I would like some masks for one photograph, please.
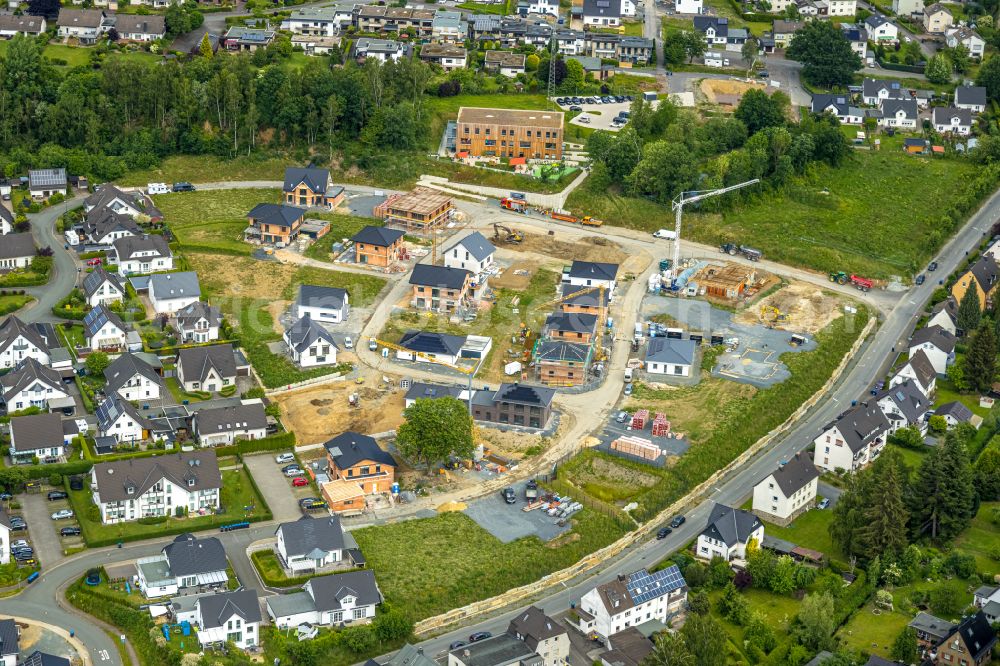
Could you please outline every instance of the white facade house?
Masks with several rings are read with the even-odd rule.
[[[703,14],[703,0],[676,0],[675,5],[675,11],[679,14]]]
[[[192,427],[201,446],[224,446],[233,444],[237,441],[263,439],[267,433],[267,419],[264,407],[260,400],[248,400],[239,405],[199,410],[192,419]]]
[[[985,111],[987,100],[985,87],[977,86],[958,86],[955,91],[954,106],[963,109],[968,109],[977,114]],[[994,256],[994,260],[998,260],[998,256]]]
[[[972,130],[972,111],[968,109],[941,107],[934,107],[932,117],[932,123],[936,132],[951,134],[958,136],[968,136]]]
[[[930,317],[924,326],[929,327],[938,326],[953,336],[958,336],[958,321],[957,317],[958,307],[958,303],[953,296],[933,306]],[[990,254],[988,249],[986,254]]]
[[[119,395],[123,399],[130,402],[138,402],[158,400],[165,390],[162,379],[155,369],[141,357],[131,353],[126,353],[121,355],[105,369],[104,374],[106,380],[105,391]]]
[[[198,629],[198,639],[202,647],[232,643],[238,648],[243,650],[260,645],[260,628],[262,617],[257,591],[253,589],[243,589],[236,591],[198,596],[192,608],[181,612],[176,615],[177,622],[186,620],[196,625]]]
[[[474,232],[446,250],[444,261],[446,267],[468,270],[475,274],[481,274],[493,265],[496,249],[480,232]]]
[[[548,616],[540,609],[535,606],[529,606],[512,619],[508,627],[507,633],[522,641],[542,659],[542,666],[565,666],[569,663],[570,641],[568,631],[565,626]]]
[[[102,437],[113,437],[117,443],[137,443],[148,438],[151,426],[148,420],[140,414],[133,405],[116,394],[111,394],[97,408],[98,434]]]
[[[851,472],[864,468],[878,457],[885,446],[890,429],[890,425],[881,409],[876,405],[868,406],[861,404],[844,413],[841,417],[828,425],[821,434],[814,439],[815,448],[814,461],[815,466],[825,471],[845,470]]]
[[[138,559],[136,565],[139,588],[148,599],[202,591],[208,588],[224,588],[228,580],[228,562],[223,545],[216,537],[196,538],[189,533],[178,536],[161,550],[161,554]]]
[[[91,10],[79,10],[62,8],[59,12],[57,20],[59,38],[76,38],[83,44],[93,44],[102,35],[106,34],[114,25],[114,15],[108,15],[104,11],[95,9]],[[59,190],[53,189],[41,198],[46,198]],[[65,177],[62,186],[62,191],[65,191]]]
[[[924,10],[924,0],[893,0],[892,5],[892,12],[898,16],[910,16],[916,14],[922,14]]]
[[[275,548],[283,566],[295,575],[305,572],[315,572],[321,569],[341,562],[349,558],[348,549],[356,545],[352,537],[343,530],[339,515],[316,517],[305,515],[295,521],[282,523],[274,532],[277,540]]]
[[[584,26],[616,27],[620,25],[625,3],[631,3],[634,16],[634,4],[629,0],[584,0],[582,13]]]
[[[119,267],[119,273],[128,275],[170,271],[174,269],[174,262],[172,252],[162,235],[143,235],[141,236],[126,236],[114,241],[113,246],[113,252]]]
[[[580,287],[596,287],[603,286],[608,300],[613,300],[616,283],[616,278],[619,266],[611,263],[592,262],[575,260],[570,267],[569,271],[563,273],[562,283]]]
[[[36,252],[33,238],[31,233],[7,233],[3,235],[3,239],[0,243],[0,269],[9,270],[24,269],[30,266],[34,259]]]
[[[622,17],[635,17],[637,13],[636,5],[633,0],[620,0],[620,9]]]
[[[50,365],[49,345],[36,329],[27,325],[18,318],[12,315],[0,322],[0,369],[8,369],[13,368],[27,358],[32,358],[44,365]]]
[[[684,340],[657,337],[649,339],[645,359],[645,371],[652,375],[665,375],[679,377],[690,377],[697,347],[696,343],[690,339]]]
[[[923,435],[928,428],[927,419],[932,411],[932,403],[915,381],[898,383],[875,397],[876,403],[882,411],[889,424],[889,434],[893,434],[902,428],[908,427],[917,429]]]
[[[222,316],[220,310],[201,301],[197,301],[182,308],[175,315],[174,324],[183,342],[205,343],[219,339]]]
[[[856,0],[825,0],[827,7],[827,11],[826,16],[855,16],[857,9],[857,4]]]
[[[747,546],[753,540],[760,546],[764,536],[764,525],[753,513],[719,504],[715,504],[706,527],[698,537],[696,548],[697,557],[709,560],[717,556],[727,561],[745,560]]]
[[[966,26],[953,26],[946,29],[945,34],[945,41],[949,48],[955,48],[960,44],[965,46],[968,50],[971,57],[982,59],[985,51],[985,40],[976,32],[972,29]]]
[[[754,486],[752,508],[754,512],[779,525],[786,525],[813,506],[817,495],[819,472],[807,455],[797,454]]]
[[[155,274],[150,277],[148,290],[149,299],[157,314],[173,314],[187,306],[200,300],[201,292],[197,274],[193,272],[179,272],[175,273]]]
[[[926,355],[936,373],[942,376],[946,374],[948,366],[955,361],[955,337],[939,326],[928,326],[914,332],[909,344],[909,359],[913,358],[917,351],[922,350]]]
[[[24,360],[12,371],[0,377],[0,403],[8,412],[16,412],[33,407],[37,407],[48,410],[51,403],[66,402],[70,397],[58,373],[29,357]]]
[[[350,12],[344,12],[335,7],[310,7],[296,10],[287,18],[282,21],[280,29],[289,31],[296,35],[303,35],[325,37],[332,37],[339,34],[341,28],[351,23],[351,17]]]
[[[300,285],[294,313],[297,318],[301,319],[308,316],[315,322],[332,323],[339,323],[345,320],[349,313],[349,295],[345,289],[308,285]]]
[[[213,511],[219,508],[222,481],[215,452],[209,451],[196,451],[148,458],[135,458],[95,464],[90,475],[94,502],[100,509],[102,524],[113,524],[136,520],[143,517],[174,515],[178,509],[184,512]]]
[[[890,380],[890,389],[907,382],[914,382],[926,398],[931,398],[936,387],[936,374],[930,360],[922,350],[918,350],[896,373]]]
[[[559,2],[556,0],[529,0],[528,9],[528,13],[546,14],[553,16],[558,16],[559,12]]]
[[[308,316],[295,321],[284,330],[283,339],[288,347],[293,361],[303,368],[337,364],[338,347],[331,334]]]
[[[130,330],[117,314],[113,312],[103,305],[99,305],[86,314],[83,320],[84,335],[87,347],[92,351],[107,351],[112,352],[127,348],[127,335]]]
[[[56,414],[37,414],[33,415],[13,417],[10,421],[10,454],[12,461],[16,464],[31,463],[36,458],[43,461],[55,462],[64,455],[67,443],[67,436],[63,429],[61,417]]]
[[[181,349],[178,354],[177,371],[177,379],[185,391],[201,391],[214,392],[231,385],[235,384],[237,375],[236,361],[232,344],[223,344]]]
[[[10,559],[10,538],[11,526],[8,514],[4,510],[0,509],[0,565],[5,565],[9,563]],[[7,666],[8,662],[12,666],[16,666],[16,652],[12,661],[0,661],[0,666]],[[0,656],[4,652],[0,649]]]
[[[292,594],[269,596],[266,601],[267,611],[274,625],[279,628],[296,627],[304,623],[326,626],[342,626],[346,624],[361,624],[370,622],[375,616],[377,606],[382,603],[382,597],[373,573],[369,568],[355,571],[312,578],[307,581],[300,592]]]
[[[594,635],[604,639],[625,629],[653,620],[665,623],[685,606],[687,595],[687,585],[678,567],[672,565],[652,574],[643,569],[626,575],[621,575],[609,582],[598,586],[583,595],[578,606],[579,630],[586,635]]]
[[[881,100],[880,107],[882,114],[881,126],[886,127],[906,129],[916,129],[918,122],[918,102],[914,99],[897,100],[895,99]]]
[[[0,205],[0,236],[10,234],[13,232],[15,220],[10,210],[5,205]],[[10,185],[3,181],[0,185],[0,191],[5,190],[7,191],[1,193],[10,196]]]
[[[93,308],[99,305],[110,305],[111,303],[123,301],[126,295],[126,289],[121,279],[118,275],[110,273],[100,267],[83,277],[82,288],[86,302]]]
[[[866,18],[864,25],[870,40],[874,42],[889,45],[896,45],[899,41],[899,27],[885,16],[875,14]],[[865,104],[874,104],[866,99]]]

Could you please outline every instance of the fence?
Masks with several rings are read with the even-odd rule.
[[[661,511],[659,515],[640,526],[614,543],[586,556],[571,566],[543,577],[538,581],[513,589],[489,599],[480,601],[418,622],[414,627],[414,636],[423,637],[437,633],[452,625],[523,601],[551,587],[570,580],[594,567],[615,557],[627,548],[645,538],[667,519],[682,512],[731,472],[740,467],[783,434],[825,395],[840,378],[851,360],[877,324],[877,316],[872,316],[851,348],[834,371],[828,381],[778,427],[756,442],[739,456],[693,489],[687,495]],[[495,479],[484,486],[498,482],[496,490],[508,483],[505,479]]]
[[[308,387],[345,380],[346,378],[343,373],[334,373],[308,379],[279,388],[265,390],[265,395],[270,396],[278,395],[294,391],[304,387]],[[254,369],[254,374],[259,383],[263,386],[265,386]]]

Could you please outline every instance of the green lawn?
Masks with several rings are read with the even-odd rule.
[[[445,513],[432,518],[405,521],[360,529],[352,532],[375,574],[387,602],[405,611],[412,620],[418,620],[496,595],[512,588],[536,581],[547,574],[567,566],[621,536],[624,532],[613,521],[586,508],[574,517],[573,536],[545,544],[533,536],[504,544],[481,528],[469,517],[461,513]]]
[[[59,44],[47,44],[43,50],[43,55],[51,59],[57,59],[65,61],[68,67],[82,66],[89,65],[91,55],[95,49],[82,47],[75,47]]]
[[[62,325],[57,326],[58,331],[70,349],[74,349],[85,345],[85,336],[82,324],[74,324],[69,327]]]
[[[752,612],[759,612],[773,631],[779,645],[788,640],[789,627],[799,610],[800,602],[794,597],[777,595],[766,590],[751,588],[740,593],[748,602]],[[716,590],[709,593],[709,597],[712,604],[712,614],[725,630],[730,642],[730,663],[736,663],[733,658],[738,655],[744,658],[744,628],[735,624],[722,616],[718,609],[718,603],[722,595],[722,590]]]
[[[95,542],[112,542],[119,539],[135,540],[153,537],[180,528],[193,532],[214,527],[223,522],[235,522],[262,515],[264,504],[254,490],[248,472],[244,470],[222,471],[222,485],[221,502],[224,510],[224,514],[179,519],[171,517],[164,523],[146,525],[135,522],[110,525],[104,525],[99,520],[89,520],[87,508],[94,505],[89,489],[78,491],[70,490],[70,501],[88,544]],[[252,511],[245,511],[245,507],[257,507]]]
[[[334,258],[331,254],[331,249],[334,244],[346,238],[350,238],[365,226],[383,226],[383,222],[377,219],[330,213],[312,214],[308,216],[326,220],[330,222],[330,231],[307,248],[304,253],[305,257],[327,262],[332,262]]]
[[[787,540],[799,545],[822,552],[829,558],[845,560],[843,553],[834,544],[829,534],[828,528],[833,517],[832,509],[812,509],[797,518],[788,527],[781,527],[767,523],[765,529],[767,535],[773,537]]]
[[[935,385],[935,399],[934,406],[935,408],[947,403],[957,401],[963,404],[970,409],[973,413],[985,418],[989,413],[989,408],[979,406],[979,393],[965,394],[961,393],[956,390],[954,384],[945,378],[939,378]]]
[[[201,191],[156,195],[153,200],[163,213],[167,224],[177,237],[183,248],[194,248],[251,254],[253,247],[242,240],[242,232],[248,226],[247,214],[257,203],[277,203],[281,201],[280,190],[264,189],[235,189],[227,190]]]
[[[997,558],[1000,554],[1000,526],[992,522],[992,515],[994,511],[1000,509],[1000,502],[983,502],[970,527],[961,534],[955,541],[955,548],[975,556],[977,563],[977,570],[995,575],[1000,574],[1000,562]]]
[[[977,171],[976,166],[964,160],[915,158],[896,151],[856,151],[840,168],[818,167],[813,181],[798,180],[779,195],[762,195],[757,201],[737,206],[721,214],[687,212],[684,217],[684,236],[712,245],[730,241],[743,242],[762,249],[767,259],[827,271],[843,270],[876,277],[895,275],[907,276],[919,270],[941,245],[951,230],[941,230],[941,213],[967,196],[963,187]],[[673,217],[667,207],[640,199],[608,197],[578,188],[569,198],[568,207],[577,212],[586,211],[612,224],[653,231]]]
[[[186,401],[190,403],[200,402],[204,400],[201,396],[186,392],[180,385],[176,377],[168,377],[163,380],[174,399],[179,403]]]
[[[35,300],[31,295],[19,295],[13,294],[11,295],[0,295],[0,316],[15,312],[29,303]]]
[[[625,36],[643,37],[643,29],[644,23],[640,20],[638,21],[625,21],[623,24]]]
[[[911,473],[915,473],[922,463],[929,450],[928,446],[921,449],[913,449],[901,446],[893,446],[892,448],[898,453],[903,461],[910,469]]]
[[[225,159],[212,156],[172,156],[162,160],[160,166],[145,170],[132,171],[120,179],[120,184],[128,186],[144,186],[150,182],[165,182],[169,184],[181,181],[196,183],[227,181],[270,180],[282,180],[285,167],[295,164],[285,159],[244,157],[229,159]]]

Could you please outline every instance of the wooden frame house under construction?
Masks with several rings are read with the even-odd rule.
[[[454,208],[453,198],[448,195],[429,188],[418,188],[408,193],[391,195],[386,201],[375,207],[374,215],[384,220],[386,226],[400,228],[409,233],[429,233],[446,222]]]

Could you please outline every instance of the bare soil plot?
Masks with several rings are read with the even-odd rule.
[[[618,244],[602,236],[590,236],[569,242],[541,234],[524,233],[524,241],[519,244],[503,244],[501,247],[517,252],[530,252],[544,255],[566,261],[579,260],[622,264],[627,259],[628,255]]]
[[[403,422],[402,413],[405,393],[397,388],[394,392],[381,391],[370,386],[360,386],[351,382],[335,383],[276,396],[272,399],[282,407],[282,423],[296,434],[298,441],[309,444],[323,442],[346,429],[364,433],[375,433],[393,430]],[[359,393],[360,407],[354,408],[349,405],[349,396],[353,393]]]
[[[814,334],[828,325],[843,314],[841,298],[816,286],[799,282],[793,282],[736,314],[735,321],[745,324],[755,324],[760,322],[761,307],[774,307],[786,317],[773,323],[775,328],[803,333]]]

